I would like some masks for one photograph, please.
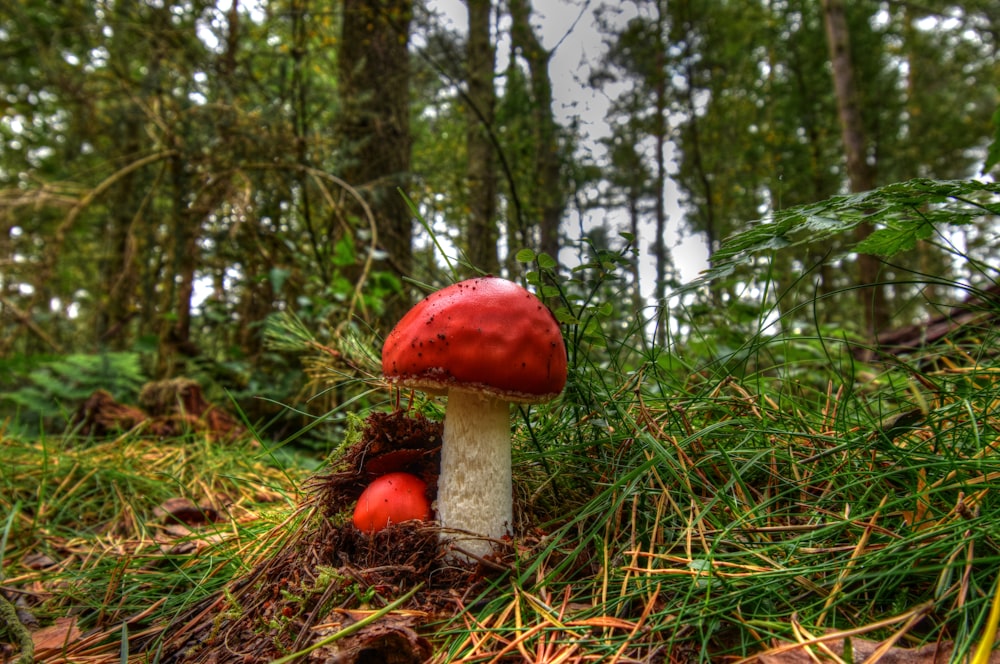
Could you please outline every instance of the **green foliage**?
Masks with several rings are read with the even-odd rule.
[[[995,166],[1000,162],[1000,108],[999,106],[993,116],[993,121],[994,135],[989,147],[988,154],[982,170],[982,174],[986,174]]]
[[[38,431],[38,427],[62,424],[61,418],[71,412],[97,389],[104,389],[121,402],[135,403],[138,392],[147,379],[142,355],[135,352],[108,352],[99,354],[75,354],[51,358],[44,358],[25,373],[19,368],[14,382],[8,384],[8,390],[0,398],[4,411],[10,412],[13,405],[16,415],[13,424],[22,429]]]
[[[560,272],[549,258],[524,249],[515,255],[533,268],[527,278],[562,312],[571,361],[571,381],[557,405],[533,408],[516,434],[516,488],[543,533],[531,555],[520,558],[503,586],[478,599],[477,621],[448,622],[449,659],[484,657],[509,637],[495,617],[514,614],[526,648],[544,647],[554,655],[579,648],[596,659],[627,656],[645,660],[663,651],[695,662],[744,657],[767,649],[772,642],[791,643],[804,631],[855,630],[853,638],[874,641],[901,634],[912,643],[954,642],[957,653],[974,648],[990,602],[999,552],[991,519],[999,489],[995,468],[1000,337],[995,329],[996,303],[983,304],[986,323],[969,325],[940,347],[894,363],[867,365],[853,358],[850,341],[834,328],[801,333],[776,310],[739,302],[720,313],[738,321],[730,331],[713,325],[691,331],[691,340],[675,348],[642,350],[634,333],[600,317],[621,300],[614,275],[623,269],[623,257],[599,252],[576,272]],[[991,193],[972,183],[919,183],[864,197],[844,197],[828,205],[826,220],[801,229],[809,215],[800,214],[793,233],[842,233],[877,208],[887,227],[915,205],[938,223],[965,224],[966,215],[932,214],[933,206],[990,207]],[[584,645],[559,606],[578,624],[642,624]],[[754,256],[765,239],[757,237],[742,250]],[[691,314],[692,327],[706,319]],[[903,625],[909,615],[923,620]]]
[[[990,606],[1000,552],[995,520],[1000,484],[995,469],[1000,346],[995,301],[982,304],[984,322],[968,326],[941,345],[896,362],[863,364],[836,330],[793,331],[776,308],[724,308],[739,320],[735,330],[694,329],[689,336],[700,341],[661,348],[644,344],[641,316],[626,319],[631,238],[614,248],[596,236],[583,245],[580,265],[568,270],[552,257],[527,249],[514,254],[529,269],[526,279],[563,321],[570,361],[568,389],[552,403],[518,408],[514,435],[514,483],[519,519],[514,551],[487,590],[419,629],[443,661],[486,661],[517,640],[526,651],[613,661],[658,659],[666,652],[696,663],[743,657],[801,638],[802,632],[850,631],[854,639],[904,638],[911,643],[954,643],[957,653],[974,649]],[[174,493],[223,497],[227,505],[246,505],[262,485],[292,491],[293,471],[262,470],[257,452],[196,441],[168,442],[127,439],[82,450],[1,440],[12,461],[0,470],[0,506],[15,513],[6,560],[20,560],[29,550],[56,557],[71,538],[75,549],[113,547],[115,555],[75,556],[50,570],[18,570],[18,583],[52,588],[43,610],[47,616],[77,615],[83,628],[115,627],[149,605],[150,634],[206,607],[213,591],[221,620],[266,598],[281,598],[295,607],[303,596],[287,593],[283,573],[248,572],[249,561],[277,563],[308,554],[305,595],[351,611],[366,601],[402,602],[403,592],[388,596],[360,577],[331,575],[327,559],[312,552],[328,550],[329,523],[312,502],[288,495],[284,505],[256,519],[237,513],[164,551],[165,530],[148,526],[150,508]],[[303,320],[281,315],[267,326],[272,345],[285,353],[325,347]],[[954,182],[943,189],[937,205],[952,205],[952,195],[986,204],[975,190]],[[296,626],[293,615],[274,612],[258,628],[286,632]],[[861,200],[867,206],[904,207],[901,191]],[[356,440],[363,416],[348,413],[344,445]],[[363,367],[378,363],[374,355],[344,353]],[[305,519],[323,518],[314,542]],[[830,214],[830,233],[848,222]],[[156,646],[136,637],[135,651]],[[115,631],[104,640],[119,648]],[[327,459],[335,472],[340,454]]]
[[[753,218],[779,219],[785,209],[824,200],[846,190],[845,162],[820,3],[809,0],[734,3],[643,0],[627,21],[613,4],[601,8],[608,56],[591,78],[591,85],[610,81],[613,134],[605,167],[609,205],[628,199],[640,204],[648,191],[642,187],[653,164],[658,115],[666,115],[677,155],[669,176],[678,189],[686,229],[701,233],[715,252],[726,237],[740,236]],[[989,138],[997,132],[988,123],[996,108],[997,51],[990,10],[982,3],[937,2],[920,6],[904,3],[887,8],[881,3],[865,0],[845,3],[866,151],[879,185],[922,178],[945,180],[969,178],[978,170]],[[823,233],[826,243],[796,243],[801,250],[774,253],[767,263],[781,292],[784,313],[810,300],[814,292],[847,292],[859,278],[853,269],[818,269],[793,289],[785,288],[803,272],[822,265],[826,254],[841,255],[851,251],[849,235]],[[950,277],[953,266],[936,245],[917,241],[929,232],[922,224],[911,225],[874,239],[866,251],[894,252],[895,274],[908,269]],[[914,318],[914,290],[899,283],[884,291],[896,325]],[[704,293],[712,303],[749,296],[741,287],[751,276],[738,279],[711,279]],[[766,238],[755,235],[760,251],[796,242],[778,231]],[[634,205],[630,212],[652,227],[657,213],[652,204]],[[857,311],[857,299],[843,297],[827,307],[840,312]],[[662,93],[668,100],[664,111],[655,102]],[[728,263],[726,251],[710,260]],[[630,148],[641,148],[638,165]],[[670,276],[657,274],[657,286]]]
[[[44,437],[27,440],[0,438],[4,458],[0,468],[0,514],[9,515],[1,542],[0,565],[5,581],[28,571],[36,583],[60,589],[32,602],[31,613],[44,624],[56,618],[72,617],[82,628],[99,627],[111,630],[117,651],[121,625],[154,606],[173,616],[208,596],[246,568],[248,556],[273,536],[286,537],[290,531],[271,532],[273,512],[294,506],[297,486],[307,474],[293,457],[286,457],[287,466],[280,466],[251,439],[225,445],[203,439],[147,439],[131,435],[87,446],[73,445],[70,438]],[[165,500],[184,498],[219,515],[220,521],[189,530],[165,524],[156,511]],[[85,555],[70,554],[65,547],[68,541],[90,548]],[[52,561],[38,566],[23,566],[21,561],[33,558]]]
[[[996,43],[975,35],[990,3],[966,3],[968,21],[943,21],[955,3],[849,3],[870,154],[886,187],[843,196],[843,165],[818,2],[778,2],[640,2],[636,18],[610,38],[609,70],[621,90],[600,204],[648,222],[663,180],[649,162],[649,144],[670,135],[677,148],[675,177],[689,230],[727,239],[707,273],[649,316],[637,291],[638,233],[610,239],[610,225],[581,240],[579,265],[566,269],[558,255],[522,248],[509,266],[550,305],[565,332],[571,371],[565,395],[551,404],[519,408],[515,441],[516,489],[525,529],[509,574],[435,638],[456,652],[482,645],[484,660],[517,646],[600,659],[741,656],[806,629],[864,628],[888,616],[928,605],[915,640],[952,639],[969,651],[994,582],[997,549],[995,460],[998,340],[985,302],[986,323],[913,360],[868,366],[855,358],[845,326],[855,316],[826,297],[851,285],[840,269],[811,297],[786,298],[785,279],[809,289],[805,274],[863,251],[913,266],[917,251],[938,249],[911,288],[957,283],[960,269],[995,282],[995,246],[978,257],[949,243],[956,230],[988,244],[1000,210],[998,185],[963,180],[984,149],[984,120],[995,104]],[[18,429],[41,430],[99,387],[130,402],[145,377],[138,353],[37,355],[44,350],[92,348],[96,339],[119,350],[147,338],[178,365],[156,368],[208,377],[237,395],[302,416],[282,440],[326,448],[355,436],[361,410],[386,403],[377,354],[378,314],[402,285],[392,273],[371,270],[388,236],[339,201],[359,192],[334,177],[353,148],[324,130],[338,121],[337,12],[276,0],[263,12],[211,2],[93,3],[24,1],[0,18],[5,116],[0,123],[0,173],[3,265],[0,404]],[[252,541],[274,542],[295,529],[294,519],[265,539],[267,519],[238,514],[212,535],[236,537],[233,545],[165,555],[147,522],[157,503],[178,493],[249,505],[260,487],[292,484],[252,466],[259,449],[221,449],[204,441],[124,441],[83,451],[44,438],[36,443],[3,440],[0,505],[7,513],[1,567],[39,552],[62,561],[47,573],[54,581],[47,615],[82,614],[86,627],[116,625],[145,610],[165,625],[243,570]],[[466,248],[465,115],[455,91],[463,81],[425,70],[416,93],[413,177],[429,242],[412,279],[433,283],[443,271],[434,247]],[[509,180],[500,205],[508,245],[530,245],[548,195],[536,173],[539,127],[522,53],[511,58],[493,129]],[[428,48],[460,73],[462,43],[450,36]],[[996,112],[984,172],[1000,162],[1000,116]],[[188,312],[194,284],[212,293]],[[876,230],[859,243],[853,231],[870,222]],[[84,538],[98,555],[78,556]],[[690,293],[721,284],[708,299]],[[372,597],[359,580],[357,602]],[[573,148],[567,131],[558,156]],[[820,320],[825,307],[840,320]]]
[[[9,65],[0,70],[0,92],[8,111],[0,124],[0,250],[3,262],[0,355],[64,354],[98,347],[118,351],[136,348],[137,339],[154,339],[157,363],[149,369],[154,376],[186,375],[239,396],[254,422],[272,415],[253,396],[288,397],[299,394],[304,382],[294,363],[263,348],[262,322],[275,312],[293,310],[312,325],[337,325],[358,318],[372,325],[401,290],[398,276],[377,269],[376,220],[346,205],[361,195],[333,173],[343,172],[345,147],[328,130],[338,115],[336,68],[338,13],[332,10],[310,11],[300,3],[275,0],[259,12],[238,3],[229,8],[213,1],[113,4],[103,8],[76,1],[57,5],[31,0],[0,14],[0,49]]]
[[[928,240],[954,227],[965,226],[978,219],[1000,215],[1000,184],[968,180],[944,181],[919,179],[885,186],[869,192],[836,196],[822,202],[777,211],[772,217],[728,238],[713,258],[713,265],[699,278],[685,285],[680,292],[695,290],[714,280],[730,276],[742,267],[753,265],[757,259],[785,249],[819,246],[841,238],[862,224],[873,224],[876,230],[862,242],[849,246],[850,251],[890,256],[913,247],[918,240]]]
[[[568,277],[561,276],[558,263],[552,256],[529,249],[522,249],[515,253],[515,259],[529,267],[524,280],[533,287],[540,298],[548,303],[556,319],[567,328],[571,348],[583,349],[587,344],[600,348],[605,346],[608,333],[604,326],[613,326],[629,316],[622,308],[632,301],[622,295],[629,287],[624,280],[624,271],[630,263],[628,248],[620,250],[599,247],[589,240],[581,244],[587,249],[587,260],[572,268]],[[630,322],[637,322],[634,316]]]

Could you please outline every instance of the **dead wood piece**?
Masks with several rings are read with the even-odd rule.
[[[183,377],[150,382],[144,385],[139,395],[139,404],[154,420],[151,426],[151,432],[155,435],[163,437],[179,436],[191,432],[207,435],[213,439],[233,440],[244,434],[245,430],[231,414],[207,401],[204,397],[200,385],[194,380]]]
[[[882,353],[899,356],[914,352],[948,338],[954,338],[961,335],[968,336],[978,330],[995,325],[1000,312],[1000,285],[994,285],[969,297],[963,302],[952,307],[947,311],[923,321],[880,333],[877,342],[877,350]]]
[[[364,627],[355,633],[335,641],[330,645],[321,647],[311,653],[307,661],[328,664],[356,664],[370,662],[381,662],[385,664],[419,664],[426,661],[432,653],[432,648],[427,639],[419,635],[413,628],[416,622],[413,617],[388,614],[378,621]],[[317,629],[318,640],[349,626],[353,621],[344,624]]]
[[[135,407],[118,403],[110,393],[104,390],[98,389],[87,398],[74,414],[71,420],[72,425],[77,428],[82,435],[87,436],[102,437],[121,434],[134,428],[148,419],[145,413]]]

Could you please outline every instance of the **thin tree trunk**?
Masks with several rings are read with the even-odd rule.
[[[497,182],[494,149],[489,133],[494,120],[496,94],[494,84],[495,54],[490,32],[491,0],[468,0],[469,32],[467,47],[468,86],[467,133],[468,180],[470,216],[467,228],[469,258],[473,266],[488,273],[498,274],[500,267],[498,253],[499,226],[496,218],[497,200]]]
[[[101,291],[105,298],[98,314],[94,331],[96,345],[122,351],[129,345],[128,335],[122,334],[134,307],[136,279],[136,266],[133,230],[133,220],[141,215],[140,207],[144,198],[142,180],[137,172],[129,172],[114,185],[109,193],[109,210],[106,218],[105,237],[107,252],[99,262],[101,274]],[[110,137],[118,155],[134,155],[142,153],[142,118],[134,106],[126,105],[113,111],[117,117],[119,131]],[[112,58],[119,71],[128,71],[133,52],[128,34],[121,30],[114,30],[109,43]]]
[[[129,320],[132,316],[137,280],[135,241],[133,233],[133,220],[142,213],[139,207],[142,198],[139,194],[138,175],[130,172],[116,185],[110,198],[113,202],[107,216],[106,236],[108,251],[100,262],[102,290],[106,297],[97,319],[95,330],[95,340],[99,346],[106,346],[113,350],[124,350],[128,345],[130,336],[123,333]],[[134,117],[126,117],[122,123],[122,154],[138,154],[140,150],[139,134],[141,129]]]
[[[294,0],[289,9],[293,44],[291,51],[292,67],[290,101],[292,107],[296,160],[299,165],[312,166],[309,152],[310,132],[311,134],[307,78],[303,73],[308,64],[306,59],[310,8],[308,0]],[[325,249],[332,244],[323,242],[324,229],[317,227],[317,221],[313,211],[310,179],[305,170],[298,170],[296,176],[298,180],[298,206],[318,276],[325,287],[332,282],[331,265]]]
[[[849,33],[844,7],[842,0],[822,0],[825,28],[832,67],[834,87],[843,143],[846,157],[847,173],[851,192],[861,192],[871,190],[875,185],[875,173],[867,158],[866,142],[851,57]],[[879,281],[880,264],[876,257],[858,254],[859,297],[864,319],[864,335],[869,343],[874,343],[879,331],[889,327],[889,316],[883,289],[875,285]],[[868,223],[857,226],[854,239],[861,241],[873,231]]]
[[[913,165],[920,164],[921,144],[917,137],[922,136],[927,128],[923,118],[923,110],[918,100],[919,89],[918,79],[921,85],[926,85],[924,70],[917,47],[919,35],[917,24],[919,15],[910,4],[904,4],[898,8],[901,13],[900,21],[903,27],[903,40],[906,48],[907,76],[906,112],[909,137],[906,147]],[[942,263],[942,255],[933,245],[924,240],[919,240],[915,247],[920,271],[925,274],[940,274],[948,269]],[[936,302],[939,298],[937,282],[931,279],[922,285],[922,294],[927,302]],[[909,174],[912,177],[927,177],[931,174],[923,168]]]
[[[162,313],[156,374],[156,378],[167,378],[175,375],[178,350],[189,355],[191,312],[191,302],[196,264],[198,260],[197,243],[198,234],[187,192],[191,191],[191,181],[187,175],[183,155],[175,155],[170,161],[172,198],[170,243],[166,268],[166,286],[163,291],[160,309]]]
[[[665,203],[667,174],[665,149],[667,141],[667,127],[666,116],[667,110],[666,67],[665,58],[667,46],[661,42],[666,29],[666,2],[657,2],[657,48],[655,78],[655,104],[656,116],[654,120],[656,175],[653,191],[655,199],[655,235],[653,246],[656,273],[655,296],[659,320],[656,326],[656,343],[662,347],[666,346],[669,311],[666,305],[666,286],[670,262],[665,242],[667,216]]]
[[[512,41],[528,64],[530,84],[533,100],[532,112],[535,124],[535,185],[529,208],[537,215],[539,232],[539,251],[557,259],[560,247],[560,224],[565,206],[565,195],[560,178],[560,153],[558,139],[558,127],[552,112],[553,97],[549,68],[551,53],[545,50],[531,26],[530,21],[532,9],[529,0],[510,0],[509,4],[512,21]]]
[[[720,246],[720,234],[716,219],[713,182],[707,170],[702,156],[703,152],[700,128],[694,96],[694,72],[689,65],[686,71],[688,83],[685,95],[686,109],[689,117],[688,126],[690,132],[691,154],[693,161],[694,172],[701,186],[704,198],[699,214],[702,218],[708,254],[708,265],[714,265],[714,254]],[[708,294],[716,306],[722,306],[723,300],[723,288],[713,286]]]
[[[720,242],[715,213],[713,184],[702,157],[703,152],[698,110],[695,98],[696,82],[696,73],[692,62],[696,60],[693,45],[690,39],[684,39],[683,44],[685,51],[682,61],[686,63],[683,68],[686,81],[683,92],[684,110],[687,116],[687,123],[690,133],[691,155],[693,162],[694,175],[701,186],[704,199],[700,207],[699,215],[702,219],[708,253],[708,263],[712,264],[714,254]],[[682,32],[693,32],[692,6],[690,1],[681,2],[677,10],[682,24]],[[712,289],[712,298],[717,302],[721,302],[721,293],[716,289]]]

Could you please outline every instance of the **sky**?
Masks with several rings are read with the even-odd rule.
[[[605,118],[610,99],[586,85],[590,69],[598,62],[604,50],[602,35],[598,31],[594,18],[594,11],[600,4],[600,0],[532,0],[534,25],[545,48],[554,50],[550,66],[554,100],[553,108],[558,121],[566,125],[576,117],[584,137],[580,148],[601,155],[597,140],[611,132]],[[682,212],[678,205],[677,192],[672,182],[668,182],[666,206],[669,216],[666,243],[671,252],[682,281],[692,280],[707,267],[707,247],[701,238],[681,233]],[[640,230],[640,248],[642,292],[648,296],[653,292],[655,272],[652,256],[649,251],[653,238],[653,227],[648,225]],[[465,33],[467,25],[467,10],[462,0],[429,0],[431,10],[437,10],[456,31]],[[582,220],[583,230],[599,224],[615,223],[623,230],[627,228],[627,217],[622,213],[615,217],[606,215]],[[565,223],[564,228],[573,238],[578,237],[581,221],[574,213]],[[499,71],[504,68],[508,46],[501,41],[497,49]],[[626,8],[625,3],[618,3],[619,8]]]

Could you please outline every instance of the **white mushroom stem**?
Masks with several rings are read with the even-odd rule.
[[[499,539],[511,532],[513,520],[512,503],[510,412],[509,403],[490,396],[466,390],[453,389],[449,391],[443,430],[440,474],[438,482],[437,503],[438,517],[443,527],[442,538],[476,556],[487,556],[493,549],[490,539]]]

